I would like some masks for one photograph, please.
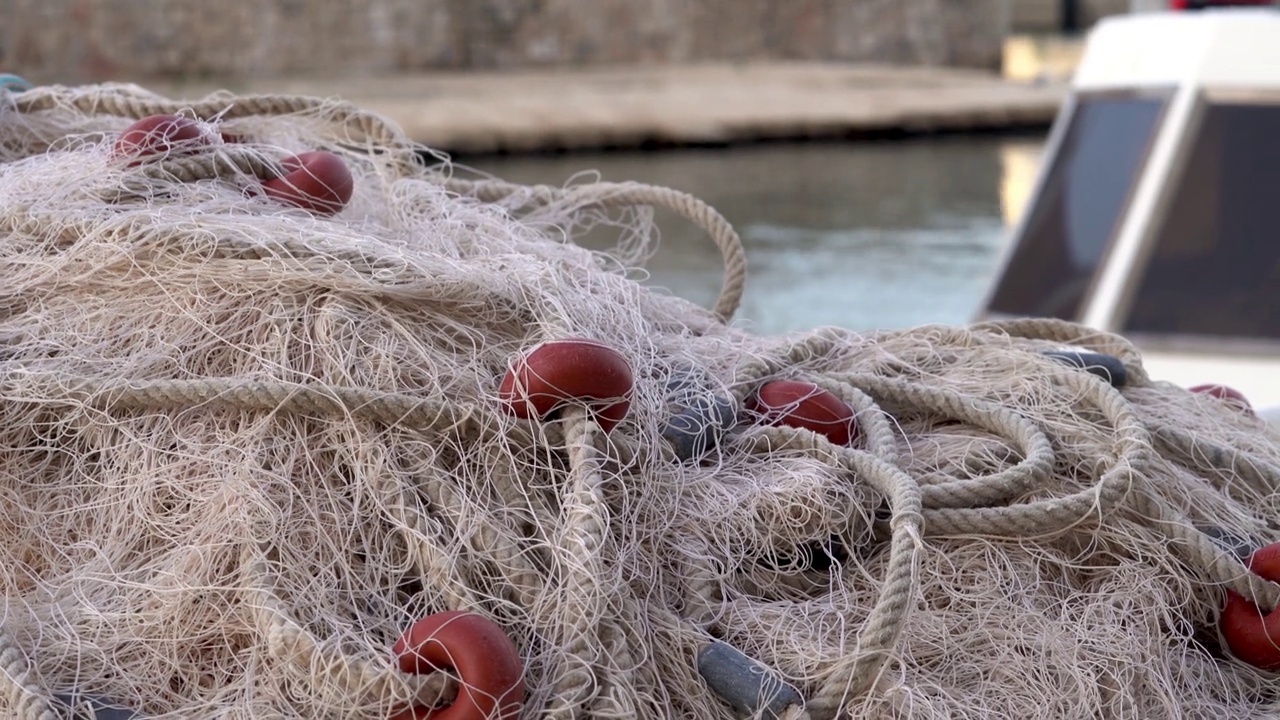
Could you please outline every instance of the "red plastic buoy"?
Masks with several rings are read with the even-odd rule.
[[[324,151],[309,151],[285,159],[280,163],[286,174],[261,183],[265,194],[279,201],[322,215],[332,215],[342,210],[351,199],[354,187],[354,180],[344,161],[337,155]]]
[[[523,667],[518,649],[500,626],[482,615],[460,611],[450,611],[429,616],[415,623],[402,636],[393,647],[401,672],[419,674],[452,669],[460,679],[458,694],[453,703],[445,707],[412,706],[395,714],[391,720],[509,720],[518,716],[524,700]]]
[[[1189,388],[1189,392],[1213,396],[1226,402],[1237,409],[1250,415],[1256,414],[1253,407],[1244,394],[1237,390],[1228,386],[1219,384],[1203,384]]]
[[[130,165],[137,165],[156,156],[163,156],[176,151],[195,148],[208,142],[208,138],[202,126],[194,120],[176,115],[154,115],[139,120],[128,127],[117,139],[113,149],[113,157],[136,157]]]
[[[1228,590],[1226,604],[1220,616],[1219,625],[1222,634],[1233,655],[1247,663],[1266,670],[1280,670],[1280,609],[1265,613],[1251,602],[1236,592]],[[1258,549],[1252,553],[1246,564],[1251,571],[1269,580],[1280,581],[1280,543],[1274,543]]]
[[[854,412],[848,405],[831,393],[811,383],[789,380],[770,381],[760,388],[756,397],[749,405],[750,410],[761,415],[766,423],[807,429],[823,435],[836,445],[848,446],[857,439],[859,433]]]
[[[625,417],[629,410],[633,379],[630,365],[620,353],[604,344],[590,339],[567,339],[543,343],[517,360],[504,377],[499,388],[499,397],[508,412],[520,418],[545,418],[554,411],[576,401],[585,401],[593,410],[600,426],[606,433]]]

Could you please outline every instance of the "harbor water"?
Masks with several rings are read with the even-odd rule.
[[[961,324],[970,321],[979,308],[1013,223],[1035,180],[1042,146],[1041,138],[953,137],[839,144],[763,145],[729,149],[477,158],[462,164],[513,182],[561,185],[582,180],[636,181],[669,186],[694,194],[719,210],[737,228],[745,244],[749,267],[747,287],[737,323],[758,333],[773,335],[831,324],[855,330],[896,329],[931,323]],[[719,252],[699,231],[678,217],[658,215],[659,245],[645,263],[644,283],[703,304],[713,302],[721,282]],[[597,230],[585,243],[601,250],[629,239]]]

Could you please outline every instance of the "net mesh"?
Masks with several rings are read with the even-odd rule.
[[[0,95],[0,494],[0,707],[17,718],[64,718],[68,705],[118,704],[150,717],[383,717],[452,701],[466,676],[401,673],[391,648],[410,624],[432,613],[465,609],[495,621],[518,647],[526,692],[522,717],[732,718],[736,711],[698,674],[698,650],[718,639],[768,668],[804,698],[786,717],[1260,717],[1277,712],[1273,677],[1223,652],[1215,627],[1227,587],[1271,610],[1280,588],[1248,572],[1221,536],[1236,536],[1255,546],[1275,541],[1280,458],[1273,429],[1222,401],[1149,380],[1127,340],[1064,322],[1029,320],[865,334],[830,329],[760,338],[729,324],[746,271],[736,235],[712,209],[671,189],[594,182],[558,188],[463,180],[381,118],[338,101],[268,96],[171,101],[131,85],[40,88]],[[544,421],[520,419],[505,410],[499,382],[533,347],[564,338],[590,338],[622,354],[635,377],[627,418],[607,433],[587,407],[571,403]],[[711,310],[642,286],[627,277],[656,241],[647,206],[668,207],[705,227],[725,258],[725,289]],[[314,149],[339,154],[356,178],[351,202],[333,218],[286,206],[254,190],[291,155]],[[812,383],[856,412],[859,438],[846,448],[804,428],[765,424],[748,410],[762,383],[781,378]],[[173,112],[198,120],[205,140],[135,165],[113,154],[114,139],[138,117]],[[1042,354],[1063,347],[1112,354],[1127,365],[1123,389]],[[617,226],[624,253],[588,252],[572,240],[601,222]],[[675,416],[697,443],[672,442]]]

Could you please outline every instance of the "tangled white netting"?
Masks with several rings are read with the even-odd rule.
[[[126,86],[28,89],[0,106],[0,494],[0,709],[17,718],[65,718],[65,704],[105,699],[150,717],[385,717],[458,691],[450,674],[403,675],[390,649],[415,619],[446,610],[471,610],[499,623],[524,660],[525,717],[735,717],[698,672],[698,649],[718,638],[775,671],[806,699],[788,717],[1257,717],[1280,712],[1272,675],[1230,658],[1214,630],[1225,587],[1273,608],[1280,594],[1201,529],[1238,535],[1255,545],[1280,539],[1280,455],[1272,429],[1218,400],[1149,381],[1128,342],[1066,323],[1030,320],[861,335],[836,329],[765,339],[726,325],[741,289],[743,264],[735,236],[710,209],[669,189],[599,183],[558,190],[456,180],[381,119],[331,100],[220,95],[184,105]],[[591,221],[634,204],[670,206],[708,228],[726,255],[727,287],[713,312],[627,280],[625,262],[572,244]],[[580,407],[541,423],[503,412],[498,385],[515,358],[546,339],[589,337],[620,351],[635,373],[630,414],[608,434]],[[340,154],[356,176],[353,200],[337,217],[317,217],[245,191],[288,155],[315,148]],[[765,379],[812,381],[856,409],[861,438],[848,449],[807,430],[761,425],[741,410]],[[112,139],[135,118],[182,111],[234,139],[133,167],[111,156]],[[671,417],[703,397],[730,401],[740,422],[688,459],[664,435]],[[1113,354],[1128,366],[1124,389],[1040,354],[1067,345]],[[652,233],[639,213],[621,231],[630,244]]]

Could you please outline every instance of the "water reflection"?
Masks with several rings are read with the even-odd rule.
[[[562,185],[577,173],[594,170],[606,181],[632,180],[669,186],[695,194],[718,209],[738,229],[746,246],[750,274],[739,321],[766,335],[833,324],[858,330],[904,327],[931,322],[964,323],[976,313],[1005,237],[1007,205],[1001,194],[1031,187],[1040,141],[989,137],[954,137],[878,143],[791,145],[771,145],[725,150],[492,158],[471,161],[477,169],[514,182]],[[658,216],[662,245],[646,265],[649,284],[709,306],[719,289],[721,269],[718,252],[697,230],[678,218]],[[587,241],[593,245],[617,241],[614,237]]]
[[[1043,157],[1044,143],[1039,141],[1028,141],[1004,143],[1000,149],[1002,172],[1000,193],[1005,224],[1011,228],[1019,223],[1034,190]]]

